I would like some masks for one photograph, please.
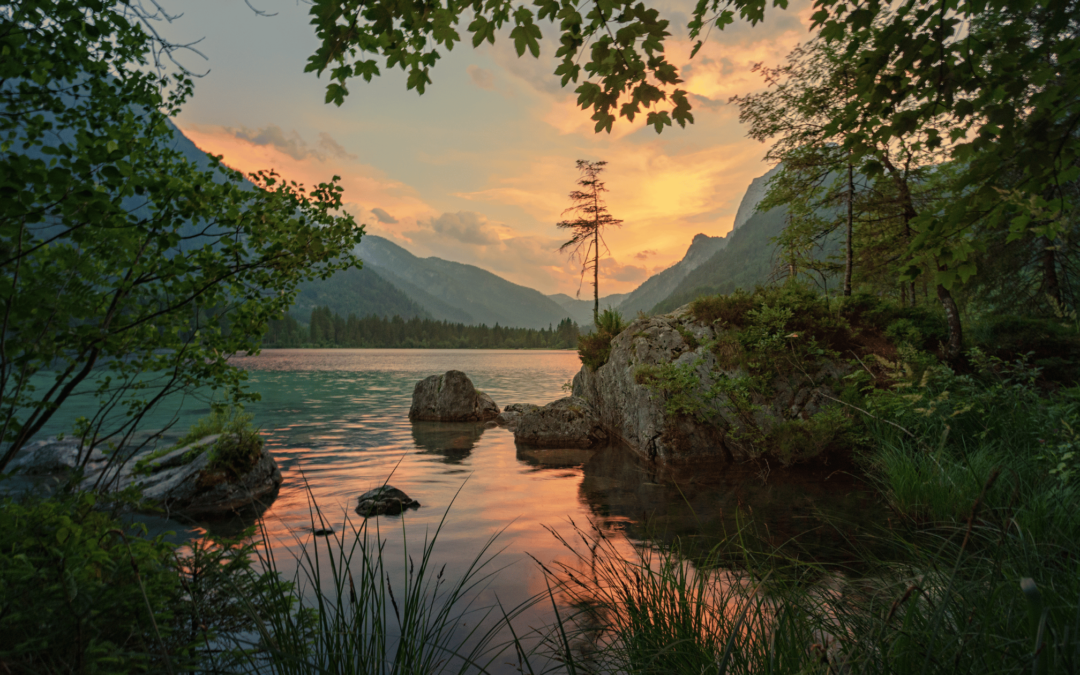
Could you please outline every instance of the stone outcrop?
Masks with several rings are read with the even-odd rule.
[[[81,453],[81,445],[78,439],[63,439],[51,438],[27,444],[8,467],[9,472],[30,475],[44,475],[68,473],[76,469],[79,465]],[[106,457],[97,450],[91,460],[95,463],[102,461]]]
[[[143,496],[162,506],[167,511],[194,517],[214,516],[230,513],[273,495],[284,480],[276,462],[264,446],[260,446],[259,456],[251,467],[238,475],[233,475],[227,470],[210,466],[212,443],[201,442],[208,449],[200,452],[188,463],[179,463],[175,458],[168,460],[168,466],[151,463],[151,474],[134,481],[142,490]],[[225,443],[236,441],[234,436],[216,440]]]
[[[469,378],[461,371],[451,370],[442,375],[434,375],[418,382],[415,386],[409,416],[411,420],[441,421],[445,422],[474,421],[485,421],[495,419],[500,413],[499,408],[487,394],[477,391]]]
[[[539,406],[532,404],[511,404],[506,406],[500,414],[495,418],[495,422],[511,431],[515,430],[519,421],[523,414],[531,410],[539,408]]]
[[[553,402],[542,407],[532,406],[522,412],[514,430],[515,441],[520,444],[543,447],[591,448],[607,441],[608,435],[601,425],[600,417],[588,401],[578,397],[567,397]]]
[[[401,490],[388,485],[384,485],[362,494],[358,499],[357,513],[365,518],[377,515],[397,515],[409,508],[420,508],[420,503],[410,497]]]
[[[729,328],[703,325],[694,319],[686,306],[669,314],[638,319],[612,340],[609,361],[595,371],[585,367],[573,379],[573,394],[591,402],[605,431],[645,458],[664,460],[709,457],[738,462],[761,456],[765,451],[761,442],[787,421],[806,420],[824,408],[836,394],[833,385],[852,370],[846,363],[826,362],[809,363],[805,371],[778,370],[770,374],[768,395],[747,390],[741,405],[724,390],[749,375],[740,365],[725,362],[718,354],[724,351],[715,347]],[[677,367],[686,401],[691,401],[695,410],[672,413],[665,409],[669,395],[649,387],[643,374]]]
[[[229,470],[215,467],[212,462],[212,450],[216,443],[239,443],[236,436],[211,435],[157,457],[145,453],[121,465],[112,461],[98,449],[94,451],[85,465],[80,488],[89,490],[120,491],[132,486],[137,487],[144,498],[171,513],[197,517],[222,515],[233,512],[272,495],[284,479],[271,454],[260,444],[256,460],[238,475]],[[49,439],[29,445],[13,465],[13,470],[29,475],[70,474],[79,466],[80,447],[77,441]]]

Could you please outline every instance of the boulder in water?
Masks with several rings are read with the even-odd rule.
[[[500,409],[487,394],[476,390],[473,384],[466,374],[460,371],[451,370],[442,375],[434,375],[418,382],[415,386],[409,416],[410,420],[421,420],[450,422],[467,421],[487,421],[495,418],[499,415]]]
[[[365,518],[377,515],[398,515],[408,508],[418,508],[421,504],[410,497],[401,490],[388,485],[384,485],[362,494],[359,498],[356,512]]]
[[[533,404],[511,404],[506,406],[500,414],[495,418],[495,422],[511,431],[515,430],[522,415],[530,410],[537,409],[540,407]]]
[[[140,489],[144,498],[165,509],[167,513],[178,513],[195,517],[212,517],[228,514],[273,495],[284,479],[275,461],[258,436],[223,435],[206,437],[147,462],[138,462],[113,476],[90,473],[83,479],[82,487],[119,491],[133,485]]]
[[[62,440],[51,438],[27,444],[11,464],[9,470],[14,473],[21,473],[29,475],[44,475],[66,473],[74,470],[79,464],[81,449],[81,445],[78,439]]]
[[[590,448],[606,442],[608,437],[601,424],[600,417],[586,399],[575,397],[568,397],[553,402],[542,407],[533,406],[521,413],[514,431],[516,443],[541,447],[561,447]]]

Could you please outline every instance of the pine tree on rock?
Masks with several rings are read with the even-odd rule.
[[[574,205],[564,210],[563,214],[571,213],[578,216],[572,220],[565,220],[557,223],[557,227],[571,230],[572,238],[560,247],[560,252],[570,251],[571,259],[580,260],[582,265],[581,280],[590,269],[593,273],[594,301],[594,324],[598,322],[599,308],[598,281],[601,243],[607,249],[602,233],[605,228],[611,226],[620,227],[623,221],[615,218],[609,213],[603,198],[603,193],[608,192],[605,183],[598,178],[606,165],[606,161],[590,162],[586,160],[578,160],[576,164],[581,176],[577,183],[582,188],[569,193]]]

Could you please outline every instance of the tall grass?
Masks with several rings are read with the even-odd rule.
[[[793,568],[778,574],[774,566],[759,566],[735,572],[706,564],[691,568],[676,546],[662,549],[643,547],[635,558],[623,558],[600,532],[580,533],[573,563],[546,570],[564,603],[578,610],[563,622],[570,625],[566,650],[580,671],[599,673],[947,673],[1075,673],[1080,671],[1080,576],[1074,549],[1046,548],[1017,531],[985,524],[939,529],[931,535],[891,539],[901,562],[879,561],[873,573],[860,576],[793,561],[773,560]]]
[[[346,518],[346,531],[323,538],[315,537],[299,554],[292,601],[267,607],[258,596],[250,601],[251,612],[259,618],[258,656],[247,663],[249,671],[274,674],[309,673],[405,675],[447,673],[487,673],[497,660],[528,658],[524,653],[525,635],[508,630],[509,623],[540,598],[512,607],[479,604],[477,598],[498,571],[494,564],[498,552],[493,549],[497,535],[488,540],[463,572],[451,579],[436,562],[436,543],[447,516],[445,512],[434,532],[426,534],[419,550],[409,551],[405,517],[400,520],[400,535],[405,545],[400,560],[389,559],[379,518],[364,519],[358,523]],[[260,558],[266,570],[277,572],[279,568],[272,547],[267,547]],[[324,527],[316,507],[312,505],[312,529]]]

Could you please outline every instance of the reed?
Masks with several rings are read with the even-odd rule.
[[[426,534],[418,551],[409,551],[406,518],[400,519],[400,536],[405,545],[400,559],[390,560],[379,518],[346,521],[346,530],[300,546],[291,602],[267,605],[260,596],[251,599],[249,607],[259,626],[257,639],[247,646],[251,655],[244,668],[250,672],[283,674],[314,673],[392,675],[458,673],[487,673],[498,658],[531,658],[532,650],[526,652],[527,632],[514,634],[507,626],[541,597],[508,609],[499,604],[481,605],[477,599],[498,569],[495,564],[498,552],[494,547],[498,534],[491,537],[460,576],[451,579],[437,563],[436,544],[449,512],[449,507],[433,533]],[[263,549],[259,558],[265,571],[279,572],[272,546]],[[316,506],[311,503],[312,530],[326,527]]]

